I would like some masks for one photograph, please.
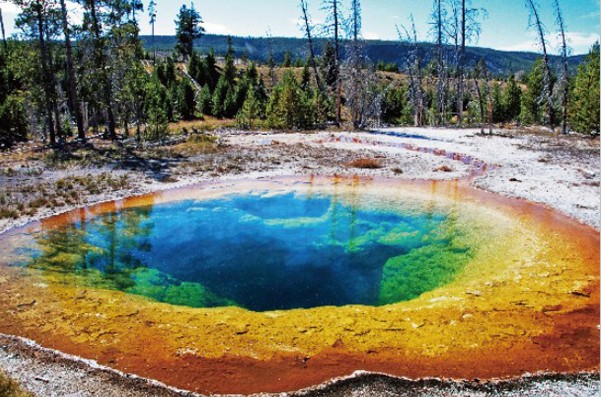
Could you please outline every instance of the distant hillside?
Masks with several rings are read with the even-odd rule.
[[[266,62],[268,58],[270,40],[273,54],[277,62],[281,62],[286,52],[290,52],[295,57],[305,58],[307,54],[306,40],[298,38],[283,38],[275,37],[270,39],[250,37],[231,37],[237,56],[246,55],[251,61]],[[530,70],[539,54],[523,52],[509,52],[477,47],[469,47],[466,52],[468,64],[475,65],[482,57],[491,71],[497,75],[506,75],[517,72]],[[409,44],[391,41],[371,40],[366,42],[365,51],[372,61],[395,62],[402,67],[411,49]],[[227,49],[227,36],[217,35],[206,35],[195,43],[196,49],[201,52],[207,52],[212,47],[219,56],[225,54]],[[163,52],[172,52],[176,42],[175,36],[156,36],[155,41],[158,51]],[[421,57],[427,62],[430,58],[435,47],[429,43],[421,43],[419,49]],[[575,68],[584,59],[584,55],[570,56],[570,67]],[[152,38],[148,36],[141,36],[148,51],[152,48]],[[325,43],[325,39],[317,39],[316,48],[319,54]],[[560,58],[552,55],[551,62],[556,65]]]

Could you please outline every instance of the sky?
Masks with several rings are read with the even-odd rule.
[[[303,33],[299,27],[299,0],[198,0],[193,3],[202,17],[207,33],[241,36],[265,36],[269,31],[272,36],[301,37]],[[483,47],[514,51],[539,51],[535,31],[529,27],[528,13],[523,0],[472,0],[473,6],[486,9],[488,16],[482,20],[482,30],[479,40],[469,44]],[[363,36],[367,39],[395,40],[397,36],[396,26],[409,26],[409,16],[413,15],[420,40],[428,41],[429,19],[433,0],[363,0]],[[559,0],[564,16],[568,40],[573,54],[587,53],[592,44],[599,39],[600,23],[600,0]],[[175,31],[175,18],[182,3],[190,6],[190,2],[158,0],[156,35],[173,35]],[[557,53],[559,46],[552,6],[554,0],[539,0],[541,7],[541,17],[548,31],[547,39],[552,53]],[[5,0],[0,0],[8,35],[14,33],[14,19],[18,12],[18,8]],[[323,22],[324,16],[320,9],[321,0],[308,0],[311,15],[315,23]],[[150,34],[151,30],[146,12],[141,24],[141,34]],[[74,21],[79,12],[73,9]],[[343,0],[345,4],[351,1]]]

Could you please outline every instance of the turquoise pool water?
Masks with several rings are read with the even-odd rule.
[[[452,280],[472,255],[471,248],[462,243],[452,215],[440,210],[424,209],[390,210],[370,206],[368,199],[354,204],[326,194],[251,192],[246,194],[231,194],[213,199],[187,200],[110,211],[37,231],[30,255],[34,259],[22,264],[33,269],[73,276],[83,286],[118,290],[177,305],[196,307],[238,306],[255,311],[279,310],[348,304],[381,305],[412,299]]]

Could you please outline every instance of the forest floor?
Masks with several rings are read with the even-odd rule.
[[[476,130],[394,128],[365,133],[327,132],[301,133],[255,133],[226,129],[205,133],[196,132],[171,136],[167,144],[138,147],[132,142],[119,144],[95,139],[87,144],[73,144],[60,151],[52,151],[39,144],[27,144],[0,155],[0,231],[85,205],[210,181],[265,178],[280,176],[303,175],[382,177],[400,179],[464,179],[474,187],[543,204],[598,229],[600,225],[599,204],[600,168],[599,137],[553,135],[536,130],[502,130],[490,135],[482,135]],[[116,381],[121,375],[74,361],[30,346],[22,341],[0,336],[0,369],[39,396],[92,396],[187,395],[136,380]],[[581,374],[563,378],[534,378],[527,382],[516,380],[523,387],[519,393],[507,384],[492,385],[493,389],[474,389],[472,384],[422,385],[416,384],[400,386],[401,381],[373,379],[362,382],[344,381],[327,393],[328,388],[302,395],[334,395],[343,391],[345,395],[390,394],[413,386],[412,395],[546,395],[598,395],[599,378]]]

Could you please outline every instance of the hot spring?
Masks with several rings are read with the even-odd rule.
[[[0,310],[0,332],[30,337],[40,343],[178,386],[204,392],[246,392],[291,390],[362,368],[410,376],[491,376],[516,375],[526,371],[584,368],[590,365],[586,350],[598,340],[598,306],[598,233],[532,203],[512,200],[462,187],[459,182],[397,182],[339,178],[281,179],[258,181],[221,182],[98,205],[51,218],[8,233],[0,239]],[[547,346],[562,332],[561,324],[578,320],[577,349],[568,350]],[[473,365],[484,357],[490,362]]]

